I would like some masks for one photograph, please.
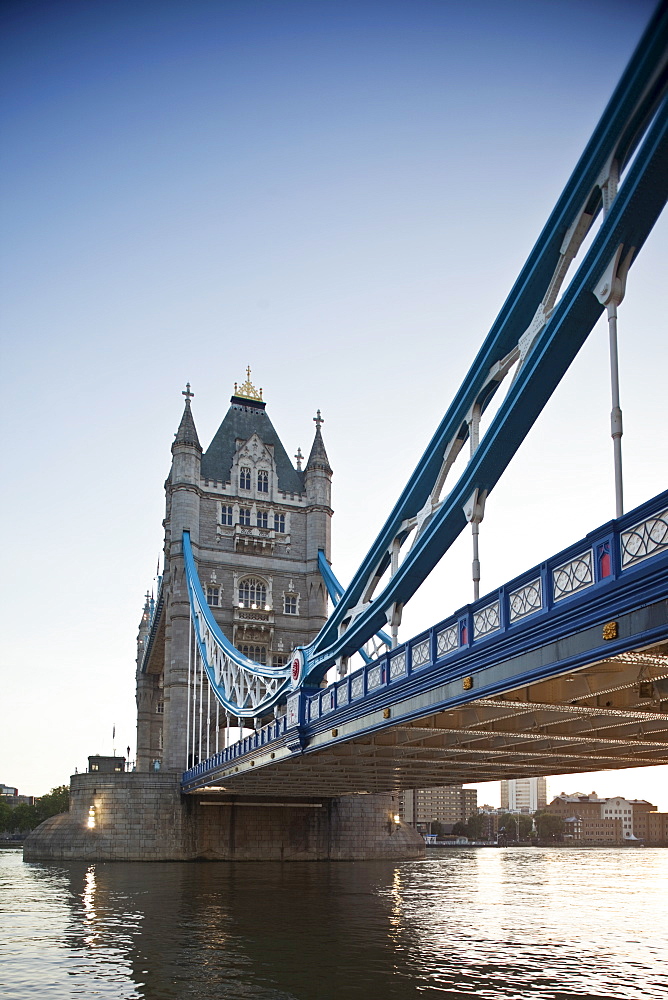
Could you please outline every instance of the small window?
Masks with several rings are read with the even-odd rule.
[[[164,714],[164,701],[159,701],[156,705],[156,714]]]
[[[257,474],[257,488],[258,492],[265,493],[269,493],[269,475],[268,471],[264,470],[259,470]]]
[[[218,586],[209,585],[207,588],[207,603],[212,607],[219,607],[219,597],[220,591]]]
[[[239,515],[239,524],[247,526],[250,526],[251,522],[251,508],[240,508]]]
[[[242,645],[240,648],[241,653],[250,659],[261,664],[266,665],[267,659],[267,651],[265,646],[251,645]]]
[[[287,661],[287,657],[284,655],[278,655],[273,657],[273,667],[282,667],[286,665]]]
[[[285,533],[285,514],[274,513],[274,531],[281,533]]]
[[[99,771],[99,764],[97,763],[92,763],[90,767],[91,772],[95,771]]]
[[[284,595],[284,613],[287,615],[297,615],[297,595]]]
[[[251,472],[250,468],[246,467],[240,467],[240,489],[247,490],[251,490]]]
[[[232,506],[226,505],[221,505],[221,525],[231,526],[233,523],[233,510]]]
[[[268,512],[265,510],[257,510],[257,527],[264,528],[268,528]]]

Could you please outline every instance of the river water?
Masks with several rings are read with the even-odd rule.
[[[75,863],[59,865],[23,863],[20,851],[0,851],[0,997],[19,1000],[83,997],[143,1000],[194,998],[234,1000],[404,1000],[424,997],[551,1000],[571,997],[668,998],[668,849],[432,849],[424,861],[351,863]]]

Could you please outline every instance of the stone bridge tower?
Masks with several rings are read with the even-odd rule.
[[[190,615],[182,552],[182,531],[189,530],[199,576],[210,608],[225,635],[250,659],[275,666],[286,664],[293,647],[310,642],[327,618],[327,595],[318,568],[319,549],[331,560],[331,471],[321,432],[322,419],[318,410],[313,445],[304,469],[300,449],[293,465],[266,412],[262,392],[252,385],[248,368],[246,381],[234,389],[229,409],[207,450],[202,451],[192,413],[190,386],[186,387],[184,412],[172,446],[172,464],[166,484],[164,567],[161,586],[155,604],[147,597],[139,629],[137,667],[137,769],[143,772],[158,765],[163,769],[183,771],[190,763],[186,747]]]

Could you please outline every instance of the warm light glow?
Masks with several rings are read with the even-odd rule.
[[[400,816],[399,814],[394,814],[394,817],[393,817],[395,825],[399,825],[401,821]]]
[[[93,829],[96,825],[95,810],[95,806],[91,805],[88,816],[87,825],[89,829]]]
[[[265,611],[270,611],[270,607],[267,603],[265,606]]]

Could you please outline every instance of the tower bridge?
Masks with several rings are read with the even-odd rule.
[[[661,3],[460,389],[347,589],[338,583],[331,567],[332,474],[317,411],[310,455],[290,460],[250,374],[235,386],[228,411],[206,451],[199,442],[188,383],[166,488],[164,564],[158,594],[146,601],[139,629],[137,665],[137,770],[134,774],[73,776],[70,814],[44,823],[26,845],[26,857],[190,858],[414,857],[423,847],[415,831],[393,821],[402,788],[668,762],[668,493],[624,513],[617,325],[633,267],[668,195],[668,4]],[[480,597],[479,529],[493,489],[603,312],[609,327],[616,518],[493,593]],[[399,640],[403,608],[464,529],[471,532],[473,601],[407,643]]]
[[[212,786],[219,799],[238,794],[301,796],[400,791],[406,788],[668,763],[668,491],[616,522],[609,523],[503,587],[325,688],[301,687],[288,696],[286,715],[187,770],[182,779],[185,792],[207,793]]]

